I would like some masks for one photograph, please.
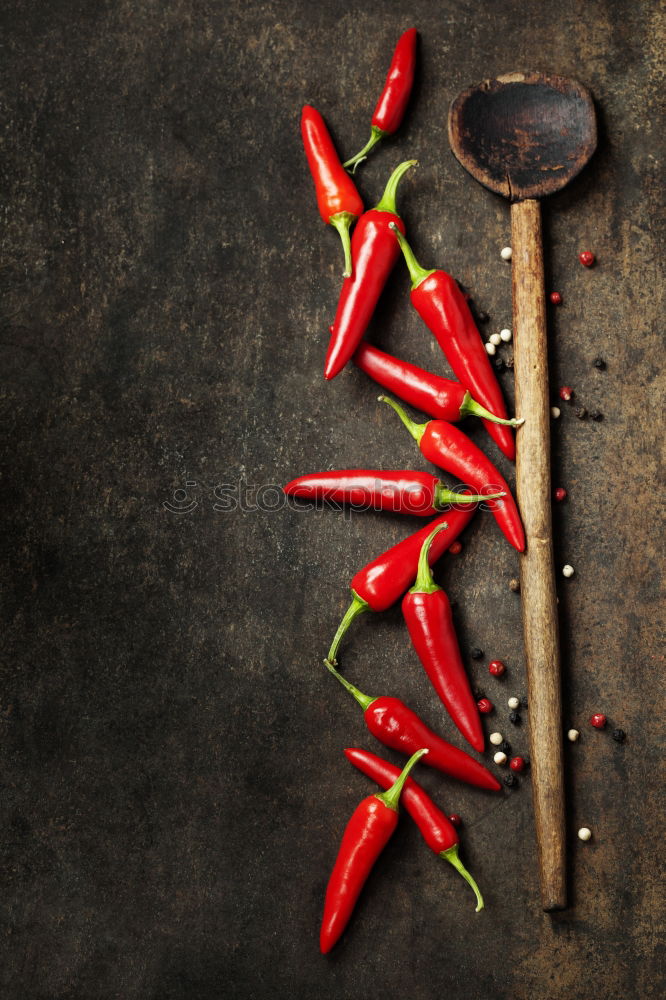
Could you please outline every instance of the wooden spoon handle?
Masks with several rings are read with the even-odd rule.
[[[545,301],[540,206],[537,200],[526,200],[511,205],[515,393],[517,415],[526,419],[517,433],[516,477],[517,495],[527,539],[526,551],[520,558],[521,593],[528,689],[533,802],[539,855],[542,904],[546,911],[566,908],[565,804],[564,797],[560,670],[551,511],[550,438],[550,413]]]

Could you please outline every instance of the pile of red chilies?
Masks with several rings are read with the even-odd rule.
[[[398,41],[383,91],[371,121],[371,139],[357,155],[342,165],[321,114],[309,105],[302,110],[301,132],[322,218],[340,232],[345,256],[344,279],[326,356],[324,378],[333,379],[350,360],[383,387],[433,418],[417,425],[395,400],[382,395],[414,438],[425,458],[467,485],[473,492],[452,492],[433,474],[407,470],[345,470],[304,475],[289,482],[284,491],[291,496],[434,518],[425,527],[401,541],[360,570],[351,581],[352,600],[329,649],[325,665],[362,707],[367,728],[383,745],[411,756],[403,771],[366,750],[346,749],[348,760],[386,790],[362,801],[347,825],[327,889],[320,938],[321,952],[329,952],[345,929],[365,881],[396,826],[400,798],[433,851],[453,864],[475,890],[478,910],[484,906],[478,887],[459,859],[457,829],[408,773],[418,760],[469,784],[497,792],[501,787],[495,777],[473,757],[443,740],[397,697],[364,695],[336,670],[339,645],[351,622],[364,611],[383,612],[402,597],[402,609],[411,640],[431,683],[459,731],[476,751],[484,751],[484,736],[478,708],[462,660],[447,594],[434,581],[431,568],[473,517],[476,504],[482,500],[515,550],[523,551],[525,540],[519,513],[507,483],[490,459],[453,424],[469,414],[480,417],[493,440],[509,459],[516,457],[512,429],[522,421],[508,419],[502,394],[467,301],[454,278],[441,270],[425,270],[418,264],[407,241],[405,224],[396,211],[396,192],[402,176],[417,161],[404,161],[393,171],[380,202],[367,212],[347,168],[354,170],[381,139],[394,133],[401,123],[413,84],[416,53],[416,29],[409,29]],[[411,302],[437,340],[458,382],[444,378],[386,354],[362,340],[384,287],[401,251],[411,275]]]

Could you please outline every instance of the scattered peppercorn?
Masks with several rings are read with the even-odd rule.
[[[602,357],[596,357],[593,362],[594,366],[599,370],[604,370],[606,367],[606,363]]]
[[[483,714],[487,714],[491,713],[494,709],[494,705],[489,699],[485,698],[480,698],[477,703],[478,710]]]
[[[506,764],[507,759],[507,755],[501,751],[497,751],[494,755],[493,759],[495,764],[500,765]]]
[[[489,314],[483,311],[478,311],[476,314],[478,321],[482,323],[485,323],[489,321]]]
[[[523,695],[520,700],[521,707],[524,709],[528,709],[528,701],[527,696]]]
[[[477,701],[481,700],[481,699],[485,698],[485,692],[481,689],[475,686],[474,691],[474,696]]]
[[[580,732],[574,728],[568,730],[567,736],[570,742],[575,742],[580,738]]]
[[[552,407],[551,408],[551,415],[554,419],[558,419],[561,415],[561,411],[559,407],[555,406],[554,406]]]
[[[525,768],[525,762],[523,758],[519,756],[512,758],[509,765],[512,771],[518,772],[522,772]]]
[[[490,674],[494,676],[499,677],[505,673],[506,669],[505,664],[498,660],[493,660],[489,665],[488,669]]]
[[[482,649],[477,647],[472,649],[470,654],[472,659],[479,660],[483,658],[484,654]]]
[[[495,370],[501,373],[505,370],[505,366],[504,360],[500,357],[496,357],[493,362]]]
[[[567,578],[569,578],[573,576],[575,572],[574,568],[569,564],[565,564],[562,570],[563,575]]]
[[[619,743],[623,743],[626,738],[626,734],[624,730],[618,728],[613,730],[611,735],[614,741]]]
[[[591,839],[592,833],[589,828],[580,828],[578,832],[578,836],[580,840],[587,842]]]
[[[500,346],[502,342],[501,334],[494,332],[496,333],[491,334],[489,338],[490,343],[492,343],[496,347]]]
[[[562,302],[562,297],[560,293],[556,291],[550,293],[549,298],[550,302],[554,305],[560,305]]]
[[[455,541],[450,545],[448,550],[451,554],[456,555],[461,552],[463,547],[461,541]]]
[[[510,754],[512,749],[510,744],[507,740],[503,740],[501,744],[499,745],[499,749],[508,755]]]
[[[594,727],[600,729],[604,729],[607,723],[607,717],[602,713],[595,713],[589,720],[590,724]]]
[[[595,256],[592,252],[584,251],[579,254],[579,260],[581,264],[585,267],[589,268],[593,266],[595,262]]]
[[[457,814],[450,814],[448,817],[449,820],[454,827],[462,827],[463,823],[461,816]]]
[[[603,420],[603,414],[599,411],[595,410],[590,412],[590,418],[594,421],[599,422]]]
[[[508,700],[507,704],[510,709],[518,709],[520,705],[519,699],[515,696],[511,696]]]
[[[499,336],[501,341],[507,343],[511,341],[512,337],[512,330],[508,328],[504,328],[500,331]]]
[[[509,583],[509,589],[516,593],[520,592],[520,581],[516,578],[512,578]]]
[[[494,732],[489,735],[489,740],[492,745],[499,746],[502,744],[503,740],[502,734],[498,732]]]
[[[509,719],[512,724],[516,725],[520,725],[521,719],[519,712],[515,710],[512,710],[509,715]]]
[[[505,261],[510,261],[512,257],[512,247],[506,246],[501,250],[500,254],[501,258]]]
[[[511,357],[505,358],[505,367],[510,370],[513,370],[514,366],[514,360],[513,356],[509,356]]]
[[[567,496],[567,490],[561,487],[557,487],[555,491],[555,500],[558,502],[565,500]]]
[[[514,787],[518,782],[516,777],[514,773],[508,773],[503,779],[504,784],[508,787]]]
[[[494,356],[496,352],[496,348],[494,344],[488,341],[485,345],[486,352],[491,356]]]
[[[586,419],[588,415],[588,411],[583,407],[578,407],[575,412],[576,417],[581,420]]]
[[[559,389],[559,397],[564,401],[570,401],[574,394],[574,390],[568,386],[564,386]]]

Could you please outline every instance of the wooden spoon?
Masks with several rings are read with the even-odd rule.
[[[449,140],[456,158],[479,183],[511,200],[514,355],[516,411],[526,422],[517,432],[516,480],[518,498],[527,538],[526,552],[520,556],[521,591],[528,687],[533,800],[539,856],[542,903],[546,911],[566,908],[566,873],[561,694],[551,515],[551,491],[549,431],[551,418],[548,381],[545,296],[539,198],[563,188],[584,166],[596,148],[596,120],[591,95],[580,83],[557,76],[514,73],[472,87],[454,99],[449,112]]]

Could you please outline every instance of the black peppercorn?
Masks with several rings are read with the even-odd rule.
[[[522,708],[527,709],[528,705],[528,701],[527,697],[523,695],[520,700],[521,706]]]
[[[506,368],[510,370],[513,370],[514,366],[514,360],[513,355],[509,357],[505,358],[504,363]]]
[[[511,746],[509,742],[505,740],[503,740],[498,749],[505,753],[505,754],[510,755],[511,753]]]
[[[595,367],[599,370],[604,370],[606,367],[606,363],[601,357],[597,357],[593,363]]]
[[[479,688],[474,688],[473,694],[475,699],[477,702],[485,698],[485,694],[483,690]]]
[[[504,360],[500,357],[493,358],[493,364],[495,368],[499,373],[503,372],[505,368],[505,364]]]
[[[599,411],[595,410],[590,412],[590,418],[594,421],[598,422],[603,420],[603,414]]]
[[[482,311],[477,311],[476,315],[479,322],[484,323],[488,322],[490,317],[486,312]]]
[[[508,787],[514,787],[518,782],[516,777],[512,772],[503,777],[504,784]]]
[[[626,733],[622,729],[618,728],[612,731],[612,737],[616,742],[621,743],[625,741],[626,737]]]
[[[519,712],[515,710],[512,710],[509,715],[509,719],[511,723],[515,725],[520,725],[521,719]]]
[[[577,418],[582,420],[587,418],[588,413],[585,407],[580,407],[576,409],[575,414]]]
[[[470,655],[473,660],[479,660],[483,658],[484,652],[479,648],[472,648]]]

